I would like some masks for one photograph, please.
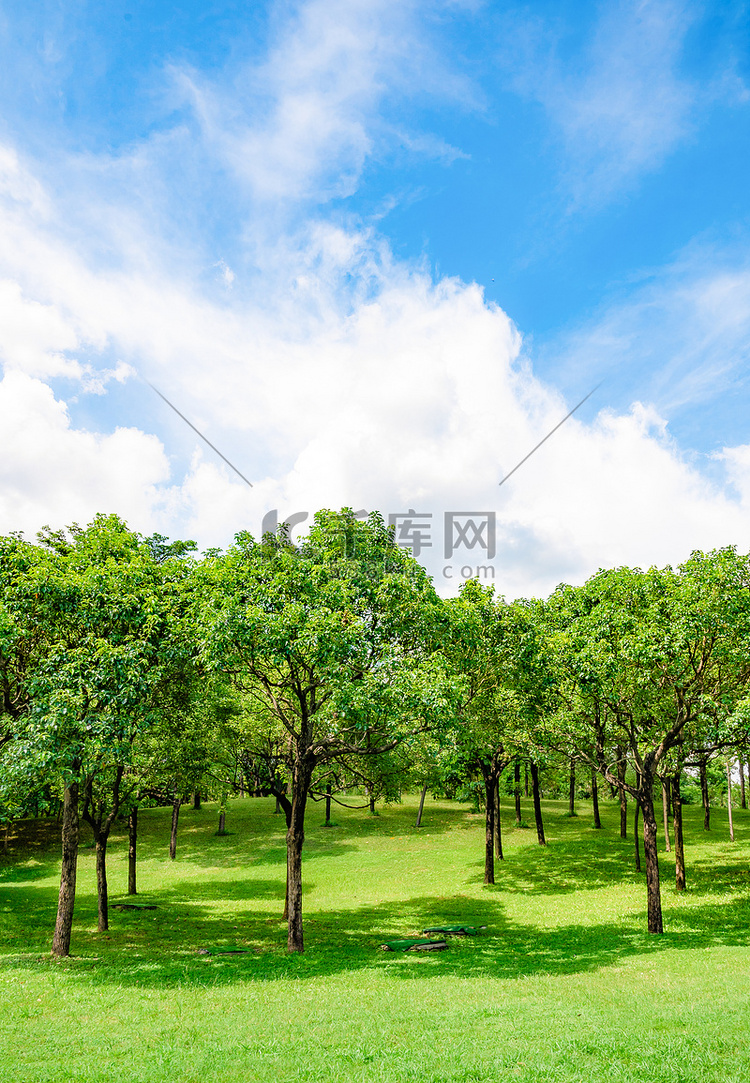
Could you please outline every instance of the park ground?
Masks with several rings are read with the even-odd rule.
[[[128,883],[124,825],[109,843],[110,931],[97,934],[93,852],[84,833],[71,958],[53,963],[49,951],[58,891],[59,843],[53,822],[25,822],[11,836],[8,856],[0,857],[0,1077],[3,1083],[302,1083],[472,1083],[486,1080],[607,1083],[745,1083],[750,1076],[750,812],[735,811],[735,843],[729,842],[725,810],[714,810],[711,833],[703,833],[701,808],[686,807],[687,893],[675,894],[673,865],[660,840],[665,936],[646,934],[644,877],[633,869],[633,839],[619,839],[619,808],[603,805],[603,830],[593,830],[590,805],[581,801],[578,817],[569,818],[564,802],[544,802],[548,847],[538,846],[529,807],[530,829],[514,827],[510,802],[503,806],[505,860],[498,863],[496,886],[483,886],[484,819],[464,804],[428,800],[422,828],[414,829],[416,797],[370,816],[366,810],[335,809],[336,827],[324,828],[321,804],[309,809],[304,858],[306,952],[291,956],[285,951],[283,822],[266,798],[233,801],[224,838],[216,836],[216,806],[182,810],[177,861],[168,861],[169,809],[142,810],[139,818],[139,903],[157,910],[118,911]],[[487,925],[477,938],[452,939],[446,952],[389,954],[378,945],[437,923]]]

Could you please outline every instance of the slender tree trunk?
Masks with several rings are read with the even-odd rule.
[[[325,822],[325,826],[329,826],[331,819],[331,807],[332,787],[329,782],[326,788],[326,803],[325,807],[326,811]]]
[[[178,822],[181,803],[179,797],[173,801],[171,825],[171,830],[169,850],[169,855],[170,859],[174,860],[176,856],[177,842],[177,836]]]
[[[618,788],[620,807],[620,837],[624,839],[627,838],[627,795],[624,784],[626,775],[627,763],[624,749],[619,745],[617,751],[618,755],[617,764]]]
[[[699,773],[702,801],[704,812],[704,831],[710,830],[710,805],[707,776],[707,758],[702,758],[699,762]]]
[[[495,781],[491,771],[483,771],[485,787],[486,819],[485,842],[485,859],[484,884],[495,884],[494,869],[494,846],[495,824]]]
[[[514,788],[515,810],[515,822],[518,827],[522,822],[521,794],[520,779],[520,761],[516,757],[514,764]]]
[[[540,845],[546,845],[542,816],[539,783],[539,775],[537,763],[531,761],[530,766],[532,781],[533,801],[538,841]]]
[[[593,815],[593,825],[595,829],[601,829],[602,825],[600,815],[598,796],[598,780],[596,768],[592,767],[591,778],[592,803]]]
[[[369,811],[370,815],[376,815],[376,811],[375,800],[374,796],[371,794],[369,798]]]
[[[276,797],[276,802],[274,811],[274,815],[279,814],[280,814],[282,810],[281,807],[278,795]]]
[[[741,809],[747,809],[746,798],[745,776],[742,759],[741,755],[738,759],[739,774],[740,780],[741,802]]]
[[[529,794],[529,767],[528,763],[524,763],[524,795],[528,800]]]
[[[289,912],[289,874],[288,845],[289,832],[292,821],[292,804],[286,796],[279,803],[285,816],[287,831],[286,839],[287,841],[287,856],[285,880],[285,900],[283,914],[283,920],[288,920]],[[291,788],[291,782],[287,789],[287,794]]]
[[[686,877],[684,847],[681,790],[681,770],[679,766],[672,777],[672,800],[675,860],[675,881],[677,891],[684,891],[686,887]]]
[[[662,794],[663,816],[665,847],[666,853],[671,851],[669,832],[669,824],[668,820],[669,812],[668,781],[662,781]]]
[[[636,800],[634,816],[634,838],[635,860],[635,868],[637,872],[641,871],[640,843],[639,830],[640,805]]]
[[[95,840],[96,866],[98,906],[98,932],[108,931],[108,889],[106,871],[106,853],[108,838],[108,833],[97,832],[97,836]]]
[[[52,954],[58,957],[64,957],[70,955],[70,945],[75,899],[76,878],[80,823],[79,818],[79,783],[75,779],[65,787],[62,814],[62,856],[61,877],[57,915],[52,947]],[[80,769],[80,763],[74,763],[73,768],[74,773]]]
[[[644,856],[646,867],[648,918],[648,933],[660,935],[663,931],[657,839],[657,825],[654,811],[652,791],[653,779],[646,775],[643,780],[642,799]]]
[[[225,823],[226,815],[225,811],[221,811],[219,815],[219,822],[217,835],[222,836],[226,834]]]
[[[494,833],[495,851],[496,858],[500,860],[504,859],[502,844],[500,812],[499,781],[499,777],[495,782],[495,829]]]
[[[135,806],[130,812],[128,821],[129,833],[128,876],[128,895],[137,895],[136,880],[137,856],[137,820],[138,810]]]
[[[193,810],[201,810],[201,795],[199,791],[196,791],[193,796]]]
[[[417,816],[415,826],[417,828],[421,827],[421,823],[426,794],[428,789],[428,785],[426,782],[421,792]]]
[[[575,759],[570,759],[569,782],[569,814],[572,818],[576,815],[575,810],[575,797],[576,771]]]
[[[733,818],[732,811],[732,794],[731,771],[731,763],[729,758],[727,758],[726,765],[728,790],[727,797],[729,831],[730,841],[734,842]]]
[[[287,834],[287,859],[288,881],[287,899],[288,919],[288,951],[303,953],[304,945],[302,911],[302,851],[304,840],[304,818],[313,768],[298,762],[294,770],[295,775],[292,800],[291,820]]]

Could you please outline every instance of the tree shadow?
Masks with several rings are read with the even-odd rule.
[[[481,816],[453,805],[432,834],[455,833],[457,849],[466,857],[464,829],[476,832],[476,848],[464,882],[471,893],[425,894],[373,904],[317,910],[313,884],[305,877],[305,954],[286,953],[286,925],[282,919],[285,851],[283,833],[269,837],[270,807],[258,805],[244,808],[235,835],[216,838],[214,816],[198,814],[182,835],[178,855],[208,873],[166,883],[132,899],[115,894],[111,900],[156,903],[157,911],[111,911],[109,934],[96,933],[96,895],[90,890],[77,897],[72,959],[53,964],[90,982],[127,986],[228,985],[240,979],[270,981],[350,973],[375,968],[406,979],[444,975],[505,978],[583,973],[616,965],[629,957],[672,950],[696,950],[716,945],[749,946],[750,934],[750,873],[744,848],[738,849],[736,863],[729,864],[725,838],[698,836],[703,849],[688,864],[690,891],[678,900],[663,883],[666,935],[656,938],[645,933],[645,903],[621,922],[572,923],[550,927],[510,920],[502,899],[510,894],[554,897],[624,884],[643,884],[643,876],[633,870],[633,840],[616,835],[616,808],[603,808],[605,830],[594,831],[588,816],[570,820],[555,807],[545,810],[550,846],[538,847],[534,831],[504,830],[509,847],[505,861],[496,863],[497,888],[476,891],[482,877]],[[1,965],[12,968],[47,967],[58,888],[33,882],[53,873],[52,859],[32,847],[30,856],[0,882],[0,899],[13,910],[12,930]],[[402,838],[430,836],[430,831],[413,829],[412,808],[392,806],[386,818],[352,817],[341,830],[312,825],[306,833],[304,863],[366,849],[374,835]],[[476,937],[450,940],[448,950],[440,953],[386,953],[379,947],[385,940],[419,933],[428,926],[461,923],[488,927]],[[165,810],[146,810],[140,853],[145,860],[165,859],[168,834]],[[702,900],[702,895],[732,888],[725,906]],[[234,869],[233,878],[216,881],[209,876],[212,869]],[[246,955],[203,955],[200,950],[242,949]],[[279,874],[254,879],[253,869],[274,865]],[[121,829],[115,847],[127,841]]]
[[[666,909],[666,934],[653,937],[643,931],[643,914],[636,914],[623,923],[572,923],[552,929],[509,921],[500,900],[489,892],[480,899],[459,895],[439,897],[419,895],[400,902],[318,912],[311,909],[305,920],[306,953],[294,956],[285,952],[286,926],[279,916],[252,911],[229,919],[204,906],[196,896],[188,902],[171,892],[159,897],[160,913],[119,913],[108,939],[76,930],[76,956],[57,965],[80,974],[90,973],[97,984],[166,987],[188,983],[197,986],[231,984],[240,978],[261,981],[322,977],[368,969],[386,970],[389,976],[413,980],[442,976],[506,979],[580,974],[617,965],[632,957],[675,950],[690,951],[717,945],[750,947],[750,897],[744,896],[729,909],[706,905]],[[394,937],[417,935],[430,926],[458,923],[488,926],[475,937],[450,937],[448,950],[440,953],[389,953],[380,946]],[[4,957],[3,967],[48,966],[50,959],[21,954]],[[254,885],[255,897],[277,897],[278,883],[270,881]],[[201,950],[217,951],[241,948],[246,954],[201,954]]]

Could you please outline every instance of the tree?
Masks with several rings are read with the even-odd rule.
[[[495,883],[494,856],[502,858],[499,816],[499,781],[504,768],[521,754],[529,752],[538,738],[540,718],[548,707],[552,689],[551,674],[542,637],[533,617],[533,607],[523,604],[507,605],[502,598],[495,598],[493,587],[484,587],[476,580],[467,580],[458,598],[450,600],[451,628],[449,655],[454,672],[462,687],[462,700],[454,736],[457,757],[465,771],[477,773],[482,779],[486,817],[484,883]]]
[[[135,737],[152,722],[157,708],[157,691],[173,661],[176,649],[171,626],[177,594],[169,588],[169,573],[153,559],[148,546],[116,517],[101,515],[86,528],[72,527],[69,533],[42,531],[32,557],[12,581],[24,622],[37,628],[44,641],[44,651],[36,658],[26,684],[28,702],[20,735],[25,755],[59,771],[64,786],[61,884],[53,946],[54,955],[69,955],[74,906],[80,815],[82,810],[92,824],[96,836],[100,929],[107,926],[105,855],[108,832],[119,808],[123,781]]]
[[[695,553],[678,570],[653,568],[645,572],[623,568],[600,572],[580,588],[560,587],[550,602],[550,611],[557,623],[561,665],[567,676],[566,704],[561,719],[565,734],[559,744],[595,763],[610,782],[625,789],[635,799],[642,814],[649,932],[663,932],[653,787],[661,765],[677,755],[682,742],[707,718],[726,719],[743,698],[750,671],[750,578],[747,558],[738,556],[733,548],[707,554]],[[635,782],[626,783],[616,771],[623,745],[628,748],[635,771]]]
[[[445,689],[436,647],[444,626],[444,610],[424,570],[409,554],[395,544],[393,534],[374,513],[365,522],[347,511],[318,513],[308,537],[296,547],[283,531],[258,542],[243,531],[226,554],[207,561],[202,620],[204,660],[215,670],[229,674],[262,711],[271,712],[286,734],[291,787],[287,837],[288,949],[294,952],[304,951],[302,912],[302,856],[305,812],[316,772],[331,764],[383,754],[434,720],[444,705]]]

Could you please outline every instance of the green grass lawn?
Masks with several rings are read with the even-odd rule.
[[[55,964],[49,954],[58,891],[59,845],[54,824],[25,823],[0,864],[0,1080],[16,1083],[264,1083],[268,1081],[335,1081],[449,1083],[491,1080],[745,1083],[750,1076],[750,813],[735,812],[736,843],[729,843],[725,812],[715,812],[712,833],[702,831],[702,809],[686,807],[687,893],[676,896],[671,855],[661,852],[666,935],[647,936],[643,876],[633,871],[633,839],[619,840],[619,809],[603,806],[604,830],[594,832],[588,804],[571,820],[562,801],[544,803],[549,847],[539,848],[534,830],[515,829],[509,804],[503,812],[505,854],[494,888],[482,886],[484,818],[455,803],[427,801],[422,829],[414,830],[416,798],[383,810],[379,816],[336,808],[337,827],[324,829],[322,805],[310,808],[304,852],[306,954],[291,957],[285,951],[283,821],[269,799],[249,799],[232,803],[225,837],[217,837],[215,807],[182,811],[177,861],[168,861],[169,809],[145,810],[139,815],[139,902],[157,904],[156,911],[111,911],[109,934],[97,934],[93,850],[81,849],[72,958]],[[462,923],[489,926],[477,938],[455,939],[442,953],[390,954],[378,948],[385,939],[416,934],[429,925]],[[123,830],[110,843],[109,876],[112,902],[126,899],[127,849]],[[251,948],[244,954],[201,954],[200,949]]]

